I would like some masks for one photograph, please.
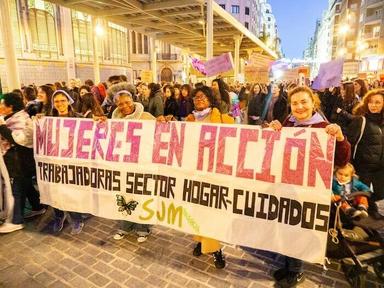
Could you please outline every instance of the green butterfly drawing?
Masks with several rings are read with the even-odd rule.
[[[121,195],[116,194],[116,200],[118,208],[118,211],[124,213],[122,214],[131,215],[132,213],[132,211],[134,211],[139,202],[132,200],[127,203],[124,197]]]

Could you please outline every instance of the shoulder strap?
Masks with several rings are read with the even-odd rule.
[[[358,145],[361,140],[362,137],[365,129],[366,123],[366,119],[363,115],[362,118],[362,123],[359,137],[355,145],[353,155],[353,159],[355,159],[355,157]]]

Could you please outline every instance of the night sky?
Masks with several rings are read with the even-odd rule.
[[[272,7],[272,11],[276,19],[278,28],[278,32],[282,41],[282,49],[286,58],[302,58],[303,51],[307,46],[308,41],[314,34],[316,19],[321,18],[322,12],[328,7],[328,0],[269,0],[268,3],[270,3]]]

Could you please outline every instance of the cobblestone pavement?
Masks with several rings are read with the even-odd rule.
[[[159,226],[153,227],[153,231],[146,242],[139,244],[132,233],[118,242],[111,237],[117,226],[116,221],[94,217],[88,219],[82,233],[76,236],[70,235],[68,224],[59,236],[51,235],[45,226],[52,214],[48,212],[43,217],[27,223],[24,230],[0,236],[0,287],[24,287],[28,288],[43,287],[165,287],[171,288],[182,287],[190,288],[207,287],[275,287],[270,273],[279,265],[279,259],[269,253],[261,251],[250,251],[231,246],[225,246],[224,251],[228,266],[223,270],[217,270],[213,265],[211,256],[192,257],[193,246],[192,236]],[[299,287],[349,287],[337,263],[332,263],[326,272],[318,265],[305,265],[307,280]],[[371,270],[367,276],[367,287],[384,287],[384,283],[379,282]]]

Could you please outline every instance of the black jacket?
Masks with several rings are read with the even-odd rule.
[[[178,118],[179,114],[179,107],[176,99],[170,97],[166,99],[164,107],[164,114],[165,116],[169,115],[173,115],[176,118]]]
[[[248,124],[253,125],[259,125],[263,122],[261,118],[263,110],[266,94],[262,93],[258,93],[260,94],[254,95],[252,96],[249,102],[248,107]],[[259,117],[257,120],[250,116]]]
[[[384,124],[383,117],[378,114],[371,114],[369,113],[365,116],[366,120],[366,125],[361,139],[357,146],[356,154],[353,163],[357,171],[373,172],[384,168],[384,134],[383,136]],[[352,146],[352,155],[361,132],[362,122],[363,122],[362,117],[357,117],[350,124],[347,131],[347,137]]]
[[[17,144],[14,140],[12,136],[12,131],[5,125],[0,125],[0,135],[8,141],[9,141],[12,146],[6,153],[4,156],[4,161],[8,171],[10,178],[21,177],[31,177],[36,175],[36,170],[34,157],[33,153],[33,149]]]

